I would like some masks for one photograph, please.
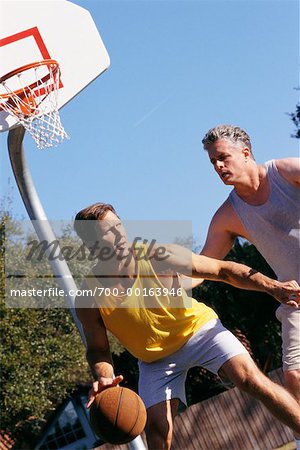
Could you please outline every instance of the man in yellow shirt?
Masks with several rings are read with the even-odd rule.
[[[146,433],[149,450],[170,449],[172,440],[172,426],[180,402],[186,403],[184,385],[187,372],[191,367],[202,366],[223,378],[228,379],[241,389],[257,398],[279,419],[295,431],[300,432],[300,420],[297,402],[285,389],[274,383],[261,373],[242,344],[227,330],[223,327],[216,314],[211,308],[189,297],[181,287],[178,274],[226,282],[243,289],[265,291],[281,302],[297,308],[300,301],[300,287],[295,281],[279,282],[271,279],[244,265],[228,261],[221,261],[203,256],[196,255],[184,248],[176,245],[155,246],[149,247],[137,243],[133,245],[128,242],[125,230],[113,207],[109,204],[97,203],[79,212],[76,216],[74,226],[76,231],[97,262],[83,284],[80,295],[76,297],[76,312],[82,324],[87,344],[87,358],[95,379],[88,404],[90,406],[97,392],[122,382],[122,375],[115,376],[106,331],[111,331],[129,351],[138,358],[140,371],[139,392],[146,406],[148,415]]]

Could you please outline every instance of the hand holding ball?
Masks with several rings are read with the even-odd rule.
[[[106,389],[97,394],[95,399],[92,404],[90,410],[90,419],[91,425],[95,433],[105,441],[112,444],[121,444],[128,443],[142,433],[146,424],[147,413],[142,399],[133,391],[124,387],[114,386]]]

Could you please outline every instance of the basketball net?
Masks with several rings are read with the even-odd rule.
[[[58,63],[53,60],[45,60],[21,67],[7,74],[0,78],[0,109],[4,110],[15,117],[22,126],[28,131],[35,141],[38,148],[41,149],[58,145],[68,136],[61,123],[60,116],[58,110],[58,94],[60,79],[60,71]]]

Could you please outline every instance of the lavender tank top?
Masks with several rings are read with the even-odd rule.
[[[273,269],[280,281],[294,279],[300,282],[300,254],[299,250],[300,244],[300,190],[289,183],[279,174],[274,159],[265,163],[270,189],[270,194],[268,200],[262,205],[256,206],[250,205],[245,202],[238,196],[234,190],[230,193],[229,198],[234,209],[247,231],[251,241]]]

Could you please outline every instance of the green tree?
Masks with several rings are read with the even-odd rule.
[[[263,293],[258,292],[241,290],[224,283],[205,281],[202,285],[193,290],[193,298],[203,302],[212,307],[218,314],[224,325],[238,337],[262,369],[268,371],[281,365],[281,350],[280,325],[275,316],[275,311],[279,304],[275,299]],[[188,372],[186,386],[188,404],[193,404],[217,394],[225,389],[219,378],[203,368],[195,367]],[[250,243],[237,240],[227,259],[243,263],[273,278],[275,275],[264,259]],[[137,390],[138,370],[135,358],[126,351],[119,356],[114,357],[116,372],[124,375],[126,385]],[[188,247],[192,246],[190,238],[187,242],[176,240],[177,243]]]
[[[259,292],[241,290],[224,283],[205,281],[203,284],[193,290],[193,297],[212,307],[218,314],[224,326],[235,334],[241,341],[262,370],[267,371],[281,366],[281,348],[280,325],[275,316],[275,312],[279,304],[275,299],[263,293]],[[190,403],[194,403],[217,393],[224,389],[220,384],[219,380],[203,369],[195,368],[188,376],[187,392]],[[237,262],[243,263],[271,277],[276,278],[274,273],[253,245],[237,240],[233,248],[226,258]]]
[[[0,405],[1,413],[1,427],[7,431],[11,431],[16,439],[25,441],[30,442],[40,430],[49,415],[66,396],[76,389],[77,383],[84,381],[91,382],[92,378],[85,359],[85,350],[68,309],[61,307],[63,299],[55,298],[44,308],[32,308],[9,307],[5,299],[5,279],[8,272],[18,267],[18,273],[22,275],[23,268],[27,276],[18,280],[18,286],[30,288],[32,282],[39,284],[38,275],[52,273],[47,261],[32,258],[29,266],[24,269],[24,249],[35,236],[24,232],[7,212],[0,217],[0,305],[1,327],[1,371],[0,375],[1,389]],[[195,298],[213,307],[219,314],[224,324],[236,334],[250,350],[262,368],[272,355],[273,360],[271,368],[280,365],[280,348],[279,327],[274,316],[277,302],[264,294],[239,290],[222,283],[205,282],[192,293]],[[189,371],[187,381],[187,395],[189,404],[194,403],[224,390],[217,377],[200,368],[195,368]],[[109,335],[117,375],[121,373],[125,376],[124,385],[137,390],[138,374],[137,361],[118,342],[113,336]],[[269,275],[274,275],[264,260],[251,244],[237,242],[228,258],[245,263]],[[71,257],[69,265],[79,287],[81,277],[90,269],[86,262]],[[73,234],[70,228],[66,227],[60,238],[65,251],[81,244]],[[13,299],[13,304],[18,307],[20,299]],[[51,285],[54,281],[51,277],[45,281]],[[7,258],[5,272],[4,259],[6,253]]]
[[[18,227],[8,214],[3,214],[0,221],[0,266],[1,270],[0,289],[1,343],[1,371],[0,375],[1,385],[0,407],[1,411],[1,428],[11,432],[18,441],[38,432],[45,421],[47,416],[64,397],[75,388],[77,382],[88,379],[88,372],[84,354],[84,348],[69,311],[65,308],[52,309],[16,308],[7,307],[5,299],[5,245],[7,241],[3,240],[6,232],[20,238]],[[16,251],[22,245],[21,241],[15,241]]]
[[[299,102],[296,106],[296,108],[295,112],[289,114],[296,128],[295,133],[291,136],[299,139],[300,139],[300,104]]]
[[[92,382],[92,377],[85,358],[85,349],[71,315],[62,298],[53,298],[41,306],[39,299],[34,305],[34,299],[23,308],[21,299],[8,298],[5,291],[11,284],[8,274],[13,271],[21,276],[12,282],[19,288],[25,288],[40,287],[55,285],[55,279],[40,279],[41,274],[51,274],[51,269],[46,261],[33,258],[25,265],[25,247],[35,236],[30,234],[26,235],[17,221],[13,220],[10,214],[3,212],[0,217],[0,306],[1,328],[1,370],[0,374],[1,390],[0,402],[1,420],[1,428],[11,433],[16,441],[16,448],[24,447],[24,442],[31,443],[57,405],[76,389],[78,382]],[[84,262],[75,259],[70,261],[73,271],[78,275],[78,283],[88,268],[84,266]],[[66,229],[62,239],[65,248],[69,245],[75,247],[77,243]],[[117,355],[124,350],[114,338],[110,336],[112,349]]]
[[[197,298],[201,297],[218,312],[225,326],[233,331],[245,336],[250,343],[254,358],[263,369],[272,352],[273,362],[271,369],[280,366],[281,356],[280,325],[275,316],[275,312],[279,304],[274,298],[264,293],[258,292],[241,290],[227,284],[219,283],[206,282],[194,293]],[[235,245],[229,254],[227,258],[234,261],[243,263],[273,278],[276,278],[275,274],[253,245],[246,242],[241,243],[238,239]]]

